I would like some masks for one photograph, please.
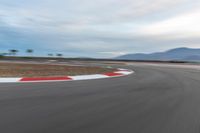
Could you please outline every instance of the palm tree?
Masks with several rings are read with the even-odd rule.
[[[19,51],[15,49],[10,49],[12,50],[9,50],[10,55],[11,55],[15,56]]]
[[[9,53],[2,53],[3,56],[5,56],[9,55]]]
[[[58,57],[62,57],[64,55],[59,53],[55,55]]]
[[[0,53],[0,57],[3,57],[9,55],[9,53]]]
[[[27,53],[31,55],[34,51],[33,49],[27,49],[26,52]]]
[[[54,55],[51,53],[49,53],[48,56],[51,57]]]

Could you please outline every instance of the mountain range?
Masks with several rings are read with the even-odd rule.
[[[128,54],[117,57],[116,58],[116,59],[129,60],[150,60],[167,61],[200,61],[200,48],[198,49],[182,47],[180,48],[170,49],[170,50],[163,52],[159,52],[147,54],[142,53],[132,54]]]

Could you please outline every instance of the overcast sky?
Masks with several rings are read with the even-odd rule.
[[[108,58],[130,53],[134,53],[143,52],[147,53],[166,50],[171,48],[180,47],[185,47],[200,48],[200,0],[0,0],[0,52],[13,48],[23,51],[29,48],[34,49],[36,55],[46,55],[46,53],[62,53],[68,57],[93,57]]]

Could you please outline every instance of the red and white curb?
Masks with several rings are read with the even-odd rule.
[[[119,77],[129,75],[133,73],[134,73],[134,71],[126,69],[118,69],[117,71],[106,73],[100,74],[86,75],[70,76],[51,77],[27,77],[11,78],[0,78],[0,83],[13,83],[17,82],[21,83],[30,82],[48,82],[65,81],[71,81],[84,80],[99,79],[115,77]]]

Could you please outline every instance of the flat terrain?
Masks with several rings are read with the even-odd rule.
[[[116,69],[97,67],[76,66],[62,65],[43,64],[34,64],[16,63],[10,63],[0,62],[0,77],[24,77],[22,76],[31,77],[38,76],[42,77],[49,76],[64,76],[68,75],[71,76],[76,75],[95,74],[101,73],[110,72],[114,71]]]
[[[0,84],[0,132],[3,133],[200,133],[200,70],[189,66],[185,67],[182,65],[168,65],[141,63],[129,63],[129,66],[116,66],[132,69],[136,72],[135,73],[125,77],[95,80],[68,82],[44,83],[9,84]]]

